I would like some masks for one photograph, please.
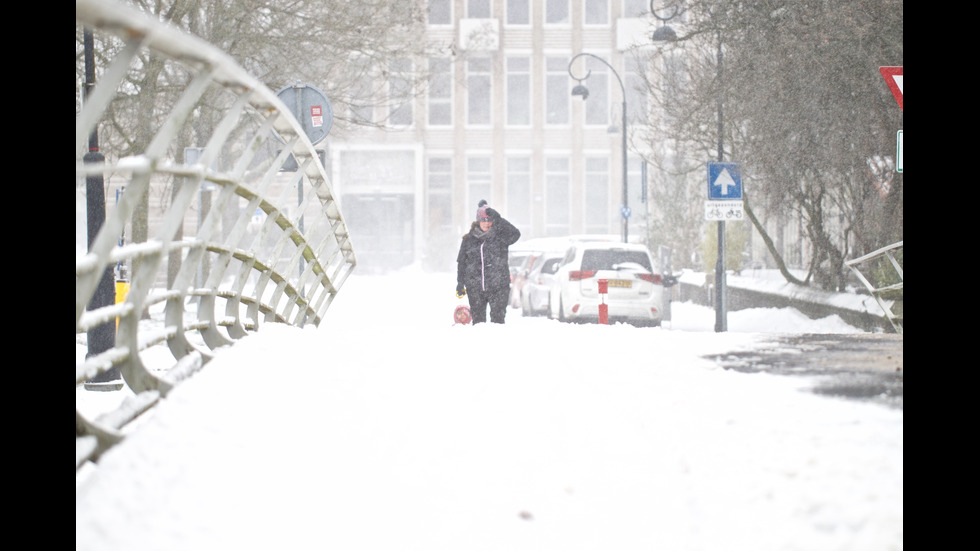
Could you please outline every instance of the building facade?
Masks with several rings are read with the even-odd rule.
[[[624,104],[629,118],[644,117],[647,103],[630,49],[649,32],[652,20],[646,0],[427,0],[427,41],[446,45],[440,56],[396,61],[385,76],[385,91],[393,101],[356,115],[385,128],[366,128],[329,140],[329,163],[333,184],[352,235],[360,266],[370,271],[392,269],[417,262],[432,270],[453,269],[460,239],[474,221],[478,200],[485,199],[523,232],[522,239],[590,233],[623,235],[623,221],[628,219],[630,240],[643,240],[647,215],[640,157],[630,152],[627,165],[628,212],[623,209],[622,114]],[[400,83],[399,74],[428,74],[428,87],[417,95]],[[570,93],[579,82],[590,90],[586,101]]]

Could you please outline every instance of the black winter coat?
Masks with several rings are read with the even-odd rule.
[[[497,290],[508,287],[510,283],[510,274],[508,260],[508,247],[517,241],[521,235],[520,231],[506,219],[500,217],[495,220],[490,230],[480,238],[481,231],[478,225],[474,225],[470,232],[463,237],[457,259],[457,283],[462,283],[469,290]]]

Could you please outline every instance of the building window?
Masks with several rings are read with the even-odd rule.
[[[604,63],[592,57],[585,56],[586,72],[591,74],[585,83],[590,91],[588,99],[585,103],[585,124],[590,125],[609,125],[610,99],[610,74],[609,67]]]
[[[467,203],[468,211],[471,215],[473,220],[475,220],[477,205],[480,200],[492,201],[492,181],[491,156],[473,156],[467,158],[466,176],[469,199]]]
[[[411,60],[404,58],[399,58],[392,61],[389,72],[389,124],[396,126],[410,126],[413,122],[413,96],[411,87],[413,66]]]
[[[510,57],[506,59],[507,81],[507,125],[520,126],[531,125],[531,98],[530,93],[531,87],[530,58],[524,57]]]
[[[452,10],[453,0],[428,0],[428,23],[431,25],[448,25],[452,24]]]
[[[467,0],[467,17],[472,18],[490,18],[490,0]]]
[[[608,0],[585,0],[583,5],[584,11],[584,19],[585,25],[609,25],[609,4]]]
[[[646,231],[647,211],[647,204],[643,201],[644,197],[643,188],[645,184],[643,180],[643,162],[641,158],[634,156],[629,156],[627,164],[627,176],[629,203],[631,214],[630,218],[628,219],[630,235],[642,236]]]
[[[429,58],[429,64],[430,78],[428,92],[428,124],[432,126],[447,126],[452,125],[452,66],[450,58]]]
[[[545,7],[545,25],[566,25],[570,24],[570,17],[569,0],[546,0]]]
[[[530,25],[530,2],[527,0],[506,0],[506,24],[511,25]]]
[[[609,218],[612,211],[609,202],[609,157],[585,157],[585,233],[605,234],[609,232]]]
[[[530,235],[531,223],[531,156],[508,156],[506,160],[506,173],[507,219],[524,232]]]
[[[628,18],[636,18],[643,17],[649,14],[649,8],[650,2],[647,0],[623,0],[623,17]],[[658,8],[658,13],[661,13],[660,8]]]
[[[663,91],[660,95],[661,98],[671,98],[671,102],[679,102],[683,104],[690,91],[690,83],[688,75],[688,63],[684,56],[674,52],[664,57],[663,73],[664,77]],[[662,104],[658,109],[662,114],[666,124],[674,124],[676,120],[676,110],[667,111]]]
[[[370,124],[375,122],[374,107],[378,102],[377,91],[377,73],[372,66],[368,57],[354,55],[347,64],[348,78],[352,85],[352,97],[350,105],[350,117],[353,122],[360,124]]]
[[[428,217],[430,230],[451,230],[452,226],[451,198],[452,192],[452,157],[429,157],[428,162],[428,173],[427,177],[428,185],[428,205],[429,213]]]
[[[545,92],[546,124],[551,125],[567,125],[570,119],[569,114],[569,106],[571,86],[568,71],[569,57],[547,57],[545,61],[546,65],[546,88]]]
[[[545,185],[546,199],[545,232],[547,236],[562,236],[571,234],[570,221],[570,163],[568,157],[547,156],[545,160]]]
[[[489,57],[479,57],[468,60],[467,65],[467,125],[491,125],[492,87],[491,61]]]
[[[454,231],[452,207],[452,157],[429,157],[427,164],[427,187],[428,191],[425,216],[427,232],[425,255],[428,266],[434,269],[440,269],[453,266],[452,262],[455,258],[455,248],[459,238],[458,232]]]
[[[649,99],[646,89],[645,72],[642,65],[643,61],[632,55],[626,55],[624,59],[625,68],[624,83],[627,95],[627,107],[629,124],[646,124]]]

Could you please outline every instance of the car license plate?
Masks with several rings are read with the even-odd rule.
[[[609,279],[608,282],[608,286],[611,287],[630,288],[632,284],[632,280],[627,280]]]

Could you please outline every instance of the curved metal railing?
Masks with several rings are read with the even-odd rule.
[[[317,325],[356,263],[347,228],[314,145],[278,96],[239,66],[232,58],[200,39],[153,20],[138,11],[106,0],[76,0],[76,22],[123,45],[86,98],[76,121],[76,187],[84,178],[103,177],[107,188],[121,193],[84,256],[76,256],[76,336],[116,322],[115,344],[106,350],[90,351],[76,367],[76,386],[116,369],[136,397],[94,420],[76,411],[76,469],[122,439],[122,429],[215,355],[217,350],[258,329],[263,322],[281,322],[298,326]],[[164,60],[169,70],[187,76],[178,100],[168,109],[142,155],[87,164],[82,154],[115,95],[127,90],[126,75],[150,56]],[[122,238],[144,196],[172,186],[170,199],[156,223],[150,223],[146,242],[125,244]],[[206,96],[212,105],[216,96],[228,102],[205,145],[177,156],[197,108]],[[115,304],[99,304],[92,299],[107,271],[132,266],[125,297],[117,292]],[[166,346],[174,361],[164,368],[147,365],[142,356],[149,348]],[[196,235],[182,236],[188,220],[198,220]],[[205,197],[212,203],[207,211],[194,201]],[[298,167],[293,173],[282,168],[293,161]],[[223,172],[215,169],[218,165],[233,167]]]
[[[903,264],[898,256],[904,252],[904,241],[900,241],[877,250],[863,256],[845,262],[845,264],[861,282],[875,299],[896,332],[903,335],[904,317],[903,299],[904,291],[904,285]]]

